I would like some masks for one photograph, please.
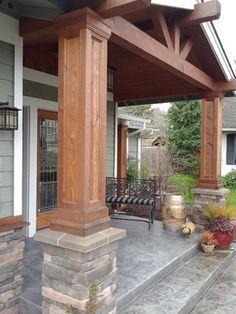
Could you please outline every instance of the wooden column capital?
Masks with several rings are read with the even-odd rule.
[[[198,186],[199,188],[212,189],[217,189],[222,188],[223,185],[220,177],[221,175],[221,155],[222,133],[222,99],[218,93],[214,95],[210,95],[202,100],[201,127],[201,147],[200,170],[200,178]]]
[[[51,223],[51,229],[84,236],[103,230],[111,226],[108,210],[105,204],[105,165],[107,90],[107,42],[111,32],[111,24],[88,8],[71,12],[59,17],[55,21],[59,36],[59,110],[58,114],[59,126],[58,179],[58,201],[57,208]]]
[[[69,12],[69,13],[59,16],[54,20],[56,29],[59,35],[61,35],[65,37],[70,38],[78,36],[81,29],[89,29],[89,30],[105,39],[109,39],[111,35],[111,31],[112,23],[110,20],[105,19],[94,11],[87,7],[85,8]]]
[[[208,101],[213,101],[218,98],[218,99],[223,100],[224,96],[224,93],[222,92],[216,91],[212,91],[207,93],[202,94],[202,99]]]

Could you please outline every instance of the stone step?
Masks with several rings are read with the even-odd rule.
[[[127,307],[127,304],[129,304],[138,296],[145,290],[152,286],[156,283],[159,282],[179,267],[198,253],[199,249],[199,242],[193,244],[189,248],[185,250],[180,254],[166,263],[164,263],[160,269],[158,266],[154,272],[150,268],[150,276],[145,278],[146,279],[140,282],[134,287],[130,289],[126,293],[122,293],[117,299],[117,308],[118,312],[123,314],[123,310]],[[119,290],[119,285],[118,288]]]
[[[172,272],[162,280],[158,282],[149,289],[145,290],[138,298],[124,310],[124,307],[120,313],[124,314],[139,313],[146,314],[160,314],[164,313],[173,314],[181,313],[182,314],[189,313],[224,270],[230,263],[235,253],[234,251],[215,251],[215,253],[211,255],[207,255],[199,252]]]

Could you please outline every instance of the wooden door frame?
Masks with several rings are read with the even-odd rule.
[[[39,213],[38,211],[40,203],[40,196],[39,198],[40,190],[40,121],[41,119],[45,119],[58,120],[58,112],[44,110],[38,109],[37,116],[37,123],[38,121],[37,128],[37,185],[36,206],[36,212],[37,210],[36,217],[36,228],[37,230],[49,227],[50,223],[54,210],[52,210],[49,212],[45,212]]]

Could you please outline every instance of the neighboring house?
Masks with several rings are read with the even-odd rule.
[[[150,125],[150,120],[139,117],[132,115],[119,112],[118,114],[118,118],[119,124],[122,124],[127,125],[128,129],[127,136],[127,158],[131,158],[136,160],[138,163],[141,159],[141,138],[142,132],[146,130],[148,125],[149,123]]]
[[[223,176],[233,169],[235,169],[236,171],[236,97],[225,97],[223,103],[223,115],[222,138],[222,174]]]

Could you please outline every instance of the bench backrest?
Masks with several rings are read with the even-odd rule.
[[[156,180],[131,179],[127,178],[123,178],[107,177],[106,180],[106,196],[112,196],[117,197],[122,196],[135,197],[150,198],[154,198],[156,194],[157,190],[157,184]]]

